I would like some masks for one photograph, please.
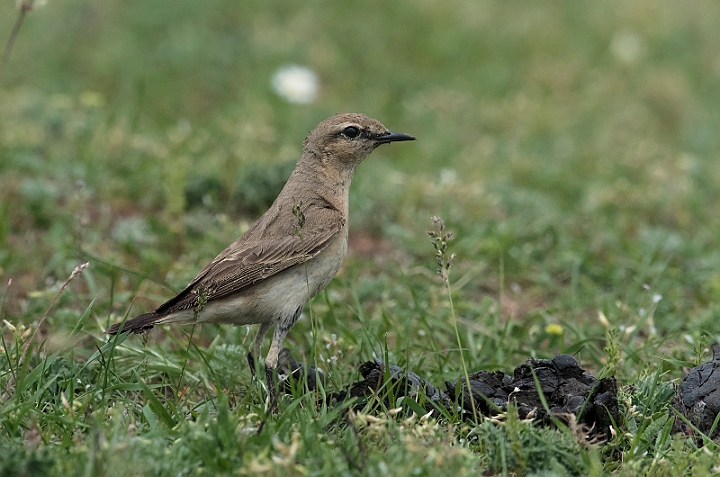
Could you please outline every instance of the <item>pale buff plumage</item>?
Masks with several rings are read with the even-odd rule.
[[[302,155],[289,179],[270,209],[241,236],[207,265],[183,291],[153,311],[110,327],[107,333],[114,334],[120,331],[143,332],[158,324],[203,322],[260,325],[254,344],[254,354],[259,356],[263,338],[271,326],[275,327],[271,346],[265,361],[269,390],[274,401],[274,381],[271,373],[276,368],[282,342],[309,299],[323,289],[337,273],[347,252],[349,187],[356,168],[377,146],[395,141],[414,140],[410,135],[390,132],[379,122],[361,114],[347,113],[333,116],[320,123],[306,138]]]

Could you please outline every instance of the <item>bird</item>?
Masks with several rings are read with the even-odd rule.
[[[350,184],[357,166],[380,145],[416,139],[412,135],[390,131],[377,120],[358,113],[340,113],[332,116],[319,123],[304,140],[302,154],[288,180],[270,208],[239,237],[198,273],[185,289],[152,311],[113,325],[106,332],[111,335],[124,332],[142,333],[160,324],[221,323],[237,325],[259,325],[255,339],[246,358],[255,376],[255,356],[260,357],[263,340],[270,328],[274,327],[271,344],[264,361],[270,407],[276,412],[276,392],[274,375],[283,341],[310,299],[326,287],[340,268],[348,249],[348,208]]]

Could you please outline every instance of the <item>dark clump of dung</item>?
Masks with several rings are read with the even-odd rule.
[[[516,406],[520,419],[534,419],[539,422],[551,424],[555,418],[567,423],[569,416],[573,415],[576,422],[586,427],[590,436],[602,439],[610,438],[610,428],[618,419],[617,383],[613,377],[598,379],[581,368],[575,358],[569,355],[559,355],[552,359],[530,359],[515,369],[512,376],[499,372],[480,371],[469,375],[471,398],[465,378],[445,383],[450,400],[461,404],[465,413],[472,416],[473,404],[477,411],[486,416],[491,416],[506,411],[509,404]]]
[[[283,348],[279,353],[277,370],[282,391],[291,395],[294,386],[306,384],[309,390],[313,390],[317,389],[319,380],[324,385],[326,384],[324,372],[312,365],[306,367],[304,364],[298,362],[292,355],[288,348]]]
[[[336,400],[340,401],[350,398],[364,398],[379,391],[384,387],[386,399],[390,396],[397,398],[408,396],[417,402],[426,401],[426,409],[431,410],[435,409],[439,406],[447,407],[450,403],[447,394],[437,389],[431,384],[416,374],[398,366],[392,365],[385,366],[384,362],[379,360],[361,363],[359,370],[364,379],[351,384],[347,390],[338,393],[333,396]],[[394,403],[390,406],[390,402],[386,402],[387,407],[394,407]],[[385,382],[389,385],[384,386]]]
[[[499,372],[478,371],[469,375],[470,393],[464,377],[445,382],[445,390],[440,390],[412,371],[378,360],[361,363],[359,370],[364,379],[351,384],[348,388],[333,395],[332,400],[341,401],[350,398],[359,398],[357,405],[361,407],[374,395],[383,400],[386,407],[396,407],[399,398],[407,397],[424,406],[427,411],[460,409],[466,419],[471,419],[478,413],[485,416],[493,416],[505,412],[510,404],[516,406],[520,419],[532,419],[541,424],[552,424],[559,421],[569,424],[570,419],[585,430],[589,439],[600,440],[609,439],[611,426],[618,421],[617,385],[614,378],[597,379],[580,367],[576,359],[569,355],[560,355],[552,359],[530,359],[515,369],[512,376]],[[310,378],[309,389],[313,389],[317,373],[307,371],[285,351],[282,367],[291,372],[282,373],[293,377],[306,376]]]
[[[360,409],[370,400],[380,400],[387,409],[397,407],[401,398],[408,397],[428,411],[460,411],[465,419],[472,420],[477,414],[491,418],[505,412],[513,405],[521,419],[531,419],[538,424],[553,425],[559,421],[582,430],[587,439],[598,442],[611,438],[611,428],[621,426],[615,377],[598,379],[583,369],[573,356],[559,355],[552,359],[529,359],[508,375],[500,371],[478,371],[468,375],[469,385],[464,377],[445,382],[445,389],[439,389],[412,371],[379,360],[364,362],[358,367],[363,379],[353,383],[345,389],[329,397],[338,402],[353,398],[357,399],[355,406]],[[713,359],[691,369],[680,384],[676,386],[672,407],[674,418],[673,432],[696,438],[700,445],[704,439],[720,440],[720,343],[713,346]],[[318,379],[324,382],[324,374],[312,366],[307,367],[293,359],[288,349],[281,351],[280,369],[285,391],[290,392],[292,382],[306,382],[309,390],[315,389]]]
[[[673,432],[681,432],[692,437],[697,434],[695,428],[714,440],[720,437],[720,425],[714,425],[720,410],[720,344],[715,344],[713,348],[713,359],[691,369],[680,384],[676,388],[673,404],[676,414],[673,428]]]

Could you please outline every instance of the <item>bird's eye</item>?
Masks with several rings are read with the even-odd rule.
[[[342,132],[342,134],[351,139],[358,137],[360,133],[360,131],[357,127],[351,126],[347,126]]]

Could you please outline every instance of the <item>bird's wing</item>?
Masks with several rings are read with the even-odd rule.
[[[159,307],[155,313],[162,315],[197,306],[201,293],[205,302],[228,296],[291,267],[311,259],[321,252],[333,238],[339,234],[345,225],[346,220],[342,213],[325,202],[321,204],[313,203],[303,207],[303,217],[305,221],[302,227],[297,226],[298,220],[295,216],[281,220],[279,212],[274,216],[266,214],[242,236],[225,250],[200,272],[196,278],[179,294]]]

